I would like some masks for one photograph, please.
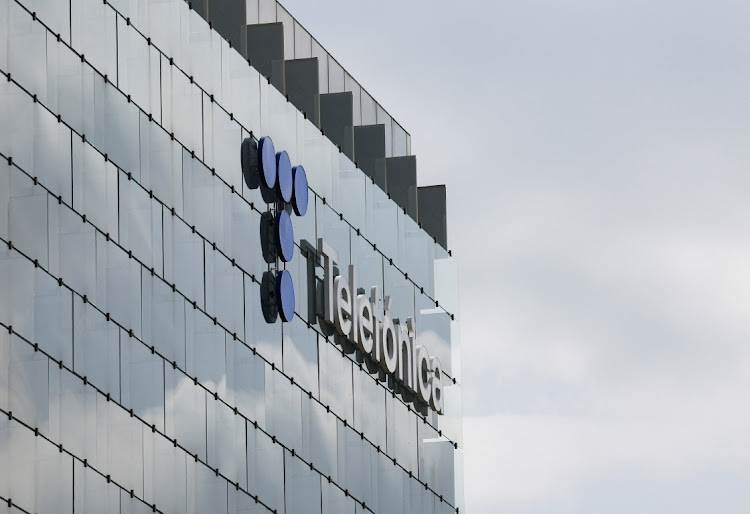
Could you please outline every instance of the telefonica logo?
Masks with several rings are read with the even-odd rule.
[[[443,414],[443,400],[442,367],[437,357],[431,357],[425,347],[416,344],[415,319],[409,316],[405,321],[395,320],[390,317],[391,298],[383,295],[379,286],[370,287],[370,294],[356,294],[356,267],[349,264],[347,276],[337,274],[338,252],[323,239],[319,237],[316,247],[324,269],[322,304],[316,309],[321,320],[359,350],[371,374],[390,375],[417,407],[428,405],[439,414]],[[261,137],[257,144],[250,137],[242,143],[242,167],[245,180],[249,188],[260,188],[263,199],[269,206],[269,210],[262,215],[260,232],[264,258],[269,265],[261,284],[261,303],[266,321],[272,324],[279,315],[284,323],[293,320],[295,303],[293,282],[289,271],[280,268],[280,261],[289,262],[294,254],[294,239],[290,211],[301,217],[306,213],[308,204],[308,182],[303,166],[292,167],[287,153],[283,151],[276,153],[270,137]]]
[[[290,272],[281,268],[280,261],[285,263],[290,262],[294,254],[294,242],[293,227],[290,214],[291,210],[298,216],[305,216],[308,205],[308,183],[305,170],[301,165],[292,167],[287,151],[276,152],[271,137],[261,137],[257,144],[249,138],[243,141],[241,154],[243,174],[248,187],[255,189],[260,188],[262,197],[268,205],[268,211],[261,216],[260,238],[264,258],[269,265],[269,270],[263,274],[261,285],[261,303],[265,320],[269,323],[275,322],[277,315],[286,323],[293,319],[295,308],[294,284]]]

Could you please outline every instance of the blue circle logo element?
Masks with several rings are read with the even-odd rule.
[[[284,322],[288,322],[293,319],[295,306],[294,287],[291,275],[287,270],[283,270],[278,273],[276,280],[276,297],[278,312]]]
[[[308,205],[308,183],[305,170],[301,165],[299,165],[292,168],[293,189],[292,200],[293,208],[297,216],[304,216],[306,213]]]
[[[289,215],[286,210],[279,210],[276,215],[274,224],[275,240],[280,258],[285,262],[290,262],[293,256],[294,250],[294,243],[293,228],[290,216]]]
[[[281,151],[276,154],[276,164],[277,172],[276,183],[277,193],[284,202],[288,202],[292,199],[293,187],[293,180],[292,169],[289,157],[286,151]]]
[[[266,136],[261,138],[258,142],[258,165],[262,181],[267,188],[274,188],[276,183],[277,169],[276,156],[273,143],[270,137]]]

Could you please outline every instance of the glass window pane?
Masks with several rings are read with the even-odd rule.
[[[362,114],[361,123],[363,125],[372,125],[377,123],[377,114],[376,103],[370,94],[363,90],[362,92],[361,105],[361,110]]]
[[[308,328],[306,324],[296,315],[291,322],[282,324],[283,334],[283,354],[284,372],[295,379],[296,383],[306,391],[311,391],[317,397],[318,385],[318,360],[317,337],[316,333]],[[297,289],[294,294],[299,298],[301,292]],[[299,283],[298,279],[295,284]]]
[[[55,276],[61,277],[73,290],[82,295],[94,296],[96,289],[96,253],[95,230],[92,224],[84,223],[80,216],[65,206],[60,204],[50,196],[48,200],[49,224],[49,252],[50,256],[49,271]]]
[[[366,200],[365,200],[367,176],[358,169],[354,165],[342,152],[332,158],[338,160],[339,166],[334,170],[333,183],[334,192],[333,197],[333,203],[338,211],[343,213],[345,220],[355,229],[365,230],[366,222]]]
[[[295,46],[294,57],[296,59],[310,58],[312,55],[312,39],[310,34],[295,20],[294,23]]]
[[[457,263],[454,258],[447,253],[441,246],[435,244],[435,258],[434,267],[435,297],[439,302],[441,307],[459,319],[458,274],[458,268]]]
[[[222,46],[222,74],[223,78],[222,89],[222,95],[225,108],[245,127],[251,130],[260,126],[260,74],[243,59],[241,55],[227,46]],[[241,170],[237,169],[231,171],[238,174]],[[239,154],[235,147],[232,152]],[[248,14],[251,8],[248,4]]]
[[[43,430],[48,429],[49,417],[49,403],[48,358],[40,352],[35,352],[32,346],[14,334],[10,339],[7,384],[8,382],[8,404],[6,408],[19,418],[29,425]]]
[[[206,311],[210,316],[217,317],[219,321],[230,333],[242,338],[244,329],[243,275],[240,269],[234,265],[222,254],[207,246],[205,254]]]
[[[164,283],[160,278],[152,276],[149,271],[142,269],[142,322],[143,326],[142,339],[147,345],[155,347],[156,351],[171,363],[176,362],[178,366],[184,369],[186,360],[185,355],[185,303],[183,297],[172,291],[171,287]],[[192,310],[192,306],[188,306],[188,310]]]
[[[247,423],[248,489],[252,494],[258,495],[260,500],[273,509],[284,512],[284,457],[283,448],[260,430],[254,428],[251,423]]]
[[[80,296],[75,296],[73,306],[74,330],[74,343],[73,368],[75,372],[84,377],[102,392],[111,394],[114,398],[118,399],[120,390],[120,329],[113,323],[109,321],[89,303],[84,303]]]
[[[303,149],[300,153],[300,159],[306,171],[310,189],[319,196],[330,200],[333,192],[331,170],[333,166],[332,157],[333,159],[332,145],[326,136],[322,135],[320,130],[308,120],[302,120],[303,133],[300,143]]]
[[[393,137],[393,156],[405,156],[410,154],[408,147],[408,135],[404,129],[393,119],[392,127]]]
[[[378,505],[376,509],[377,512],[404,513],[404,482],[402,473],[385,454],[376,454],[378,480],[377,478],[378,490],[377,499]]]
[[[48,215],[47,211],[48,195],[40,186],[34,186],[30,179],[14,168],[11,172],[8,206],[8,239],[17,248],[31,259],[38,260],[41,266],[48,267]]]
[[[348,426],[344,426],[341,422],[337,420],[337,426],[339,462],[339,484],[350,491],[353,496],[372,505],[374,500],[372,489],[372,470],[371,459],[377,451]]]
[[[209,396],[207,402],[207,462],[213,468],[218,468],[219,472],[232,483],[239,483],[242,488],[247,488],[247,476],[245,420],[234,412],[223,403]]]
[[[423,287],[428,294],[432,294],[434,273],[434,257],[433,252],[434,244],[428,236],[409,215],[399,209],[398,214],[401,229],[398,234],[399,244],[398,266],[401,270],[409,275],[409,279],[419,287]]]
[[[319,346],[320,400],[324,405],[329,406],[333,412],[349,423],[353,422],[352,361],[342,354],[339,347],[321,338]]]
[[[222,46],[228,47],[228,43],[214,30],[210,29],[208,23],[194,10],[185,10],[185,4],[180,2],[182,24],[182,47],[179,62],[181,68],[188,77],[193,77],[195,82],[209,94],[213,94],[217,99],[221,100],[221,66]],[[235,43],[235,47],[239,46]]]
[[[295,34],[294,27],[294,19],[288,12],[288,11],[277,2],[276,5],[276,11],[277,21],[282,22],[284,35],[284,59],[287,60],[294,59],[294,53],[295,47],[294,38]]]
[[[372,375],[355,367],[353,377],[354,421],[354,426],[357,431],[362,432],[375,446],[386,447],[386,416],[385,403],[386,389],[379,384]]]
[[[384,258],[384,280],[385,284],[384,291],[384,296],[391,296],[392,300],[392,307],[390,313],[393,320],[399,319],[404,324],[409,317],[414,317],[415,313],[415,307],[414,286],[410,281],[406,280],[403,274],[393,265]]]
[[[129,180],[125,173],[120,173],[119,189],[120,193],[120,243],[148,268],[154,267],[160,276],[163,272],[162,243],[162,208],[160,204],[150,197],[135,180]]]
[[[364,286],[369,295],[369,287],[378,286],[382,289],[384,285],[383,276],[383,256],[378,252],[374,251],[371,244],[361,236],[357,236],[352,230],[351,239],[352,263],[357,266],[358,280],[359,284]]]
[[[325,476],[331,476],[334,481],[338,480],[337,431],[337,419],[316,401],[302,396],[302,429],[303,447],[299,453],[306,460],[313,463],[315,467]]]
[[[104,157],[91,146],[82,142],[78,137],[72,139],[73,179],[73,206],[76,211],[87,216],[96,227],[104,233],[116,237],[118,232],[118,174],[117,169],[111,161],[105,161]]]
[[[225,385],[226,366],[225,355],[225,331],[219,326],[214,324],[213,320],[200,311],[187,305],[185,313],[186,327],[186,371],[189,376],[196,377],[199,382],[211,392],[217,392],[222,396]]]
[[[8,241],[9,223],[9,206],[10,198],[11,176],[14,172],[14,168],[12,166],[8,165],[7,160],[5,165],[0,164],[0,237],[6,241]]]
[[[175,216],[165,213],[164,220],[164,276],[166,281],[175,285],[177,290],[187,298],[188,303],[196,302],[199,307],[204,308],[204,277],[200,270],[204,270],[204,240],[181,220]]]
[[[302,448],[301,397],[300,390],[279,372],[271,372],[267,369],[265,374],[266,382],[266,428],[267,432],[274,435],[288,448],[298,451]]]
[[[196,226],[196,230],[210,243],[216,243],[219,248],[226,249],[229,243],[227,240],[232,206],[230,199],[231,191],[222,184],[200,160],[192,157],[189,152],[183,150],[183,185],[185,220],[190,226]]]
[[[195,151],[196,155],[202,156],[202,94],[199,89],[189,82],[188,78],[174,66],[170,65],[169,60],[163,56],[161,62],[162,101],[163,126],[169,132],[175,134],[176,139],[191,151]]]
[[[416,331],[418,344],[426,347],[430,355],[439,359],[444,373],[452,377],[454,376],[454,368],[452,364],[451,333],[451,317],[441,309],[437,308],[432,300],[423,295],[417,293]]]
[[[4,71],[11,71],[15,79],[33,94],[37,94],[42,102],[46,102],[46,67],[42,65],[46,57],[46,28],[40,23],[32,19],[32,17],[22,6],[15,2],[8,2],[6,7],[8,15],[8,29],[2,43],[6,52],[7,60],[4,64]]]
[[[322,46],[312,37],[311,46],[311,55],[318,58],[319,81],[320,93],[324,94],[329,92],[329,77],[328,66],[329,58],[328,54]]]
[[[361,86],[346,72],[344,76],[345,86],[345,91],[352,91],[353,107],[353,125],[355,126],[368,124],[363,122],[365,112],[362,105],[363,95],[367,95],[367,93],[363,91]]]
[[[419,439],[419,476],[421,481],[428,483],[431,489],[444,496],[445,500],[451,504],[455,504],[454,473],[454,445],[444,437],[440,437],[435,429],[424,423],[418,423]]]
[[[97,450],[98,423],[97,410],[97,394],[94,389],[83,384],[82,380],[65,369],[61,369],[53,364],[49,368],[49,431],[51,438],[61,444],[72,453],[84,459],[89,459],[95,466],[101,464],[101,456]]]
[[[332,93],[345,91],[345,80],[344,75],[345,73],[342,67],[333,57],[329,55],[328,63],[329,75],[329,92]],[[356,104],[355,105],[355,111],[357,111]]]
[[[71,12],[72,46],[86,56],[86,60],[89,62],[103,74],[107,74],[114,82],[117,77],[116,52],[116,16],[114,11],[108,6],[97,0],[71,0]]]
[[[50,28],[53,33],[60,34],[61,38],[69,43],[70,39],[70,2],[61,2],[57,0],[32,0],[26,4],[32,12],[36,12],[39,20]]]
[[[413,412],[408,410],[406,406],[399,400],[389,395],[386,395],[386,415],[388,420],[387,427],[387,451],[388,455],[396,458],[398,462],[402,467],[417,474],[417,419]]]
[[[143,497],[143,424],[138,419],[132,418],[126,410],[98,395],[97,400],[97,419],[100,454],[98,464],[103,469],[111,470],[112,477],[126,490],[133,490],[136,496]]]
[[[118,74],[118,88],[126,94],[131,96],[134,103],[147,113],[153,114],[157,121],[161,121],[160,82],[160,54],[156,48],[148,44],[145,38],[137,32],[135,26],[127,24],[124,19],[118,18],[117,34]]]
[[[146,430],[143,435],[143,456],[144,500],[155,505],[162,512],[187,512],[187,455],[182,448],[175,448],[174,444],[161,434]]]
[[[165,426],[167,435],[171,438],[176,438],[178,443],[192,455],[197,454],[199,459],[206,461],[206,393],[179,369],[174,369],[170,366],[165,366]]]
[[[75,512],[120,512],[120,489],[112,483],[108,484],[106,478],[81,462],[77,460],[73,460],[73,508]]]
[[[377,114],[376,116],[377,124],[382,124],[385,128],[385,137],[386,153],[386,157],[393,157],[392,136],[392,119],[381,106],[377,103]]]
[[[397,215],[398,208],[395,203],[388,198],[385,192],[376,185],[369,181],[366,182],[367,202],[367,239],[376,244],[378,249],[388,258],[392,258],[397,256],[397,231],[393,229],[397,227],[398,213]]]
[[[316,197],[317,231],[318,237],[323,239],[337,251],[338,255],[338,267],[340,273],[346,273],[347,267],[351,262],[350,245],[350,227],[345,221],[341,220],[339,214],[335,213],[327,204],[323,204],[321,200]]]
[[[242,179],[239,149],[242,141],[240,125],[215,103],[210,101],[204,93],[203,112],[204,136],[204,162],[210,167],[215,168],[217,175],[230,186],[234,186],[236,190],[240,190]]]
[[[182,195],[182,148],[171,139],[168,133],[154,122],[148,120],[147,115],[140,113],[140,165],[141,173],[139,181],[146,191],[152,191],[157,198],[169,208],[175,208],[176,213],[182,217],[183,212]]]
[[[300,161],[297,146],[297,116],[299,111],[271,84],[261,80],[260,94],[261,100],[261,119],[259,135],[271,137],[276,151],[286,151],[292,163],[303,162],[307,171],[307,161]]]
[[[276,0],[260,0],[259,9],[259,23],[272,23],[277,21],[276,14]]]
[[[193,514],[200,514],[209,512],[218,514],[227,513],[227,482],[220,477],[215,476],[215,471],[198,462],[187,459],[187,499],[188,509],[186,512]]]
[[[96,233],[97,277],[97,291],[95,303],[106,313],[110,313],[115,320],[127,330],[133,330],[134,335],[141,337],[141,280],[142,266],[134,259],[129,257],[127,253],[112,242],[106,240],[106,236]]]
[[[353,498],[345,496],[344,492],[334,485],[329,483],[325,480],[321,480],[322,494],[322,510],[324,513],[337,514],[355,514],[355,502]]]
[[[129,407],[150,425],[155,424],[158,430],[164,431],[165,393],[164,362],[159,356],[152,354],[146,346],[134,338],[130,338],[126,332],[120,331],[121,359],[121,378],[120,389],[122,397],[122,404]]]
[[[246,0],[246,19],[247,25],[255,24],[259,24],[259,0]]]
[[[120,498],[121,512],[124,513],[126,512],[134,514],[147,514],[152,513],[152,506],[145,504],[140,498],[136,497],[132,498],[127,490],[120,490]]]
[[[57,42],[55,38],[48,37],[47,52],[48,102],[52,112],[59,113],[66,123],[80,134],[90,134],[94,132],[94,112],[98,98],[94,98],[94,87],[95,73],[91,67],[81,62],[79,57],[69,48],[65,45]],[[101,77],[96,76],[98,87],[104,87]],[[95,104],[92,109],[92,98]],[[66,20],[65,25],[69,25]]]
[[[72,365],[72,317],[71,292],[66,288],[60,287],[56,281],[40,268],[35,268],[31,262],[16,251],[4,247],[0,252],[0,289],[7,294],[0,295],[0,315],[5,323],[14,327],[14,331],[39,345],[44,351],[68,365]]]
[[[463,444],[462,401],[461,394],[461,389],[459,385],[454,385],[446,379],[443,383],[444,415],[438,417],[438,426],[448,438],[458,443],[461,448]]]
[[[71,512],[73,499],[72,466],[72,458],[66,454],[60,454],[57,448],[41,437],[35,437],[33,431],[16,422],[8,422],[6,435],[10,443],[6,447],[8,460],[17,464],[10,468],[5,482],[0,490],[4,497],[12,498],[14,504],[21,505],[33,512]]]
[[[288,452],[284,451],[285,463],[285,512],[288,514],[312,514],[321,512],[321,479],[319,474],[311,469],[298,458],[293,456]]]
[[[262,359],[255,354],[242,342],[227,338],[226,344],[227,352],[226,360],[227,364],[227,380],[226,393],[227,401],[232,405],[237,406],[239,412],[250,420],[258,423],[261,428],[265,427],[265,364]]]
[[[39,104],[34,104],[34,123],[32,163],[28,163],[24,170],[29,175],[38,177],[40,183],[57,196],[62,196],[63,201],[69,205],[72,203],[72,195],[71,186],[72,182],[71,161],[71,133],[69,129]]]

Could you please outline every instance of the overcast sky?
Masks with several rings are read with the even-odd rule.
[[[448,185],[449,243],[460,263],[465,425],[465,480],[469,513],[748,513],[750,501],[750,2],[723,0],[608,0],[419,1],[285,0],[284,5],[411,134],[421,185],[444,183]]]

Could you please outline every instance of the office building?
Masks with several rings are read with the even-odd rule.
[[[279,4],[273,0],[0,0],[0,505],[10,512],[381,513],[463,513],[463,451],[457,270],[447,244],[445,187],[419,185],[408,132]]]

